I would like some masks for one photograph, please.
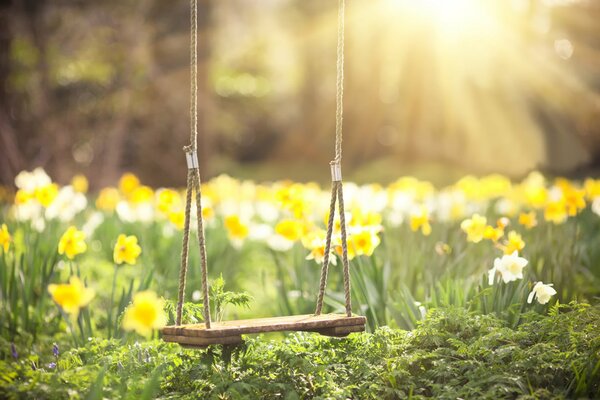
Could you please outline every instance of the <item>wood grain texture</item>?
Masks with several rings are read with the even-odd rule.
[[[194,336],[183,336],[167,335],[163,335],[163,340],[167,342],[171,342],[178,343],[182,345],[201,347],[202,346],[206,346],[214,344],[235,344],[242,343],[243,341],[242,337],[238,335],[236,336],[227,336],[215,338],[205,338]]]
[[[316,330],[314,331],[326,336],[343,337],[355,332],[365,332],[365,325],[354,325],[352,326],[344,326],[328,328]]]
[[[318,331],[322,329],[349,326],[363,326],[362,331],[367,318],[360,316],[354,316],[350,317],[340,314],[332,314],[312,315],[303,315],[279,317],[214,322],[210,329],[206,329],[205,324],[196,324],[176,326],[168,326],[162,329],[163,335],[170,336],[213,338],[232,336],[238,336],[242,334],[274,332],[281,331]]]

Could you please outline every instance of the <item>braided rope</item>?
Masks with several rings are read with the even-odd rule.
[[[197,0],[190,0],[190,22],[191,28],[190,43],[190,76],[191,80],[190,107],[190,145],[183,148],[188,158],[188,172],[184,229],[179,284],[176,324],[181,326],[183,306],[185,295],[186,278],[188,266],[190,223],[192,191],[195,195],[197,216],[197,235],[201,258],[201,272],[205,327],[210,330],[211,324],[211,317],[210,312],[206,249],[201,200],[201,187],[200,174],[197,164],[197,127],[198,123],[197,100]]]
[[[186,279],[188,264],[189,237],[190,210],[191,206],[192,192],[191,188],[193,176],[190,169],[189,171],[188,169],[187,180],[186,200],[185,213],[184,231],[181,257],[181,265],[179,279],[178,299],[176,317],[176,325],[181,325],[182,319],[182,312],[185,293]]]
[[[350,317],[352,315],[351,294],[347,241],[346,224],[344,211],[343,188],[341,177],[342,143],[343,113],[343,93],[344,71],[344,30],[345,0],[338,0],[338,15],[336,79],[336,116],[335,139],[335,159],[331,162],[332,166],[340,168],[332,168],[332,187],[330,205],[330,212],[328,222],[325,251],[321,273],[320,285],[315,314],[320,316],[322,309],[323,301],[327,278],[330,260],[330,253],[335,211],[336,197],[338,202],[338,209],[340,218],[341,230],[341,240],[346,314]],[[334,176],[333,170],[339,171],[340,176]]]
[[[332,184],[331,196],[329,214],[327,229],[326,242],[322,269],[321,272],[320,285],[315,314],[320,316],[322,309],[323,297],[324,295],[326,284],[330,259],[331,243],[334,219],[337,188],[338,182],[334,181]]]
[[[344,210],[343,189],[341,180],[338,184],[338,196],[340,220],[341,231],[342,247],[343,274],[344,280],[344,288],[346,304],[346,313],[348,317],[352,316],[351,295],[349,268],[346,227]]]
[[[338,0],[338,19],[337,42],[336,83],[336,119],[335,142],[335,158],[334,162],[341,163],[342,155],[342,137],[343,115],[343,97],[344,89],[343,85],[344,79],[344,36],[345,28],[344,24],[345,16],[345,0]]]
[[[204,317],[206,328],[210,329],[211,321],[208,290],[207,273],[207,260],[205,239],[202,210],[201,201],[201,189],[200,174],[198,169],[193,170],[195,188],[197,215],[198,244],[199,244],[201,258],[202,286],[203,295]]]

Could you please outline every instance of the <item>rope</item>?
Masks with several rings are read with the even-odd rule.
[[[325,251],[321,273],[320,285],[315,314],[319,315],[321,314],[330,260],[331,241],[333,230],[336,200],[338,201],[338,209],[340,218],[343,272],[346,314],[348,317],[352,316],[351,293],[348,255],[346,226],[344,210],[343,189],[341,178],[342,140],[343,114],[343,93],[344,71],[344,30],[345,0],[338,0],[338,14],[336,80],[336,116],[335,139],[335,159],[331,162],[332,168],[332,186],[329,217],[328,222]]]
[[[190,117],[191,123],[190,128],[190,146],[191,150],[195,151],[197,147],[197,127],[198,123],[197,104],[197,92],[198,88],[197,77],[197,23],[197,0],[190,0],[190,24],[191,28],[190,33],[190,76],[191,80],[190,91]]]
[[[338,196],[340,220],[341,229],[342,249],[343,272],[344,282],[344,286],[346,305],[346,313],[348,317],[352,316],[351,295],[348,254],[347,245],[347,239],[345,217],[344,209],[343,190],[342,183],[341,180],[338,184]]]
[[[323,298],[325,290],[328,272],[330,252],[331,248],[331,241],[335,211],[335,205],[338,182],[333,181],[332,184],[332,188],[330,206],[327,230],[325,250],[321,275],[319,292],[315,314],[320,316],[322,308]]]
[[[197,0],[190,0],[190,22],[191,28],[190,43],[190,73],[191,77],[190,110],[190,145],[184,147],[188,164],[188,173],[186,195],[186,203],[183,242],[179,283],[176,324],[181,326],[188,264],[192,192],[195,194],[197,217],[197,233],[201,259],[201,276],[203,296],[204,318],[206,328],[210,330],[211,324],[210,308],[208,291],[207,260],[201,201],[201,183],[197,160],[197,127],[198,123],[197,102]]]
[[[335,142],[335,163],[341,163],[342,155],[342,136],[343,114],[343,98],[344,66],[344,36],[345,28],[344,24],[345,8],[345,0],[338,0],[338,23],[337,38],[336,87],[336,119]]]
[[[182,313],[186,282],[186,277],[188,265],[189,237],[189,229],[184,230],[181,258],[181,264],[179,280],[178,298],[176,320],[176,325],[181,325],[182,319]],[[188,170],[187,179],[186,202],[184,227],[189,227],[192,190],[190,190],[193,177],[190,170]]]
[[[211,321],[208,292],[207,271],[207,260],[205,240],[201,201],[201,189],[199,169],[193,169],[195,188],[197,215],[197,222],[198,240],[201,258],[202,287],[203,295],[204,317],[206,328],[210,329]]]

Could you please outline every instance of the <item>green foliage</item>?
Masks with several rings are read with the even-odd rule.
[[[461,308],[432,309],[412,332],[379,327],[373,334],[354,334],[344,339],[327,338],[316,334],[295,333],[278,342],[251,338],[242,346],[214,346],[207,350],[186,350],[174,345],[157,341],[122,345],[118,340],[92,340],[83,347],[73,349],[58,356],[57,368],[50,368],[49,363],[54,360],[49,347],[39,354],[29,353],[26,347],[19,347],[20,354],[17,361],[3,351],[0,363],[0,397],[10,399],[24,396],[32,398],[215,398],[234,399],[257,398],[366,398],[427,398],[540,399],[600,396],[600,307],[573,303],[553,306],[546,317],[532,311],[523,315],[523,323],[515,329],[494,315],[480,315]]]
[[[248,308],[252,298],[247,292],[240,292],[242,293],[227,291],[224,290],[225,282],[222,276],[214,280],[210,286],[210,294],[209,298],[212,308],[212,316],[217,321],[221,321],[228,305],[240,306]]]

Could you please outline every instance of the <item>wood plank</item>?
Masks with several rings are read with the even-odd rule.
[[[163,335],[163,341],[170,342],[179,343],[180,345],[193,346],[201,347],[216,344],[235,344],[242,343],[243,341],[242,337],[238,335],[236,336],[230,336],[211,338],[206,338],[189,336],[185,336]]]
[[[213,322],[210,329],[206,329],[204,324],[196,324],[177,326],[167,326],[161,330],[164,335],[193,337],[214,338],[254,333],[261,333],[283,331],[314,331],[319,329],[343,326],[351,326],[364,325],[367,319],[362,316],[354,316],[350,317],[340,314],[332,314],[310,315],[304,315],[264,318],[244,320],[237,320],[218,322]]]
[[[326,336],[343,337],[349,335],[350,333],[361,332],[365,331],[365,325],[356,325],[354,326],[344,326],[328,328],[316,330],[314,331],[318,333]]]

